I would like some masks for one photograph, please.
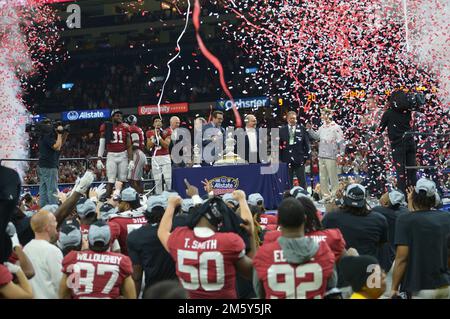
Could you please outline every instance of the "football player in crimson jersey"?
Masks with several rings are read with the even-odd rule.
[[[267,229],[268,227],[271,231],[274,227],[276,230],[276,226],[278,225],[278,218],[276,215],[266,214],[261,214],[259,217],[259,222],[263,229]]]
[[[327,290],[328,281],[333,279],[335,257],[325,241],[317,243],[314,239],[304,236],[305,218],[305,210],[301,203],[295,198],[285,198],[278,208],[278,220],[281,227],[281,235],[276,241],[263,244],[256,253],[253,262],[258,278],[255,282],[255,289],[258,295],[265,298],[300,299],[322,298]]]
[[[168,205],[158,230],[158,236],[163,246],[171,255],[175,262],[177,275],[183,286],[188,292],[191,299],[218,298],[226,299],[237,298],[236,287],[236,270],[245,278],[251,279],[253,269],[250,258],[245,255],[245,245],[241,237],[233,232],[218,232],[223,222],[223,216],[228,208],[221,198],[217,197],[210,199],[200,207],[196,213],[199,220],[194,227],[178,227],[171,233],[173,215],[177,206],[181,205],[182,199],[178,197],[169,197]],[[251,237],[251,248],[247,255],[252,256],[255,250],[255,241],[252,235],[253,231],[253,220],[245,198],[245,193],[239,190],[233,193],[241,208],[241,216],[247,226],[246,230]]]
[[[77,299],[115,299],[121,296],[127,299],[136,299],[136,293],[132,276],[132,266],[129,257],[119,253],[107,252],[111,238],[110,226],[102,221],[98,221],[90,226],[88,238],[89,246],[89,250],[79,251],[73,251],[64,257],[62,264],[62,268],[63,276],[60,283],[59,295],[61,299],[66,299],[70,298]]]
[[[250,207],[254,207],[256,212],[257,212],[255,216],[257,222],[258,222],[262,229],[266,231],[271,230],[276,230],[278,226],[277,216],[269,214],[264,214],[265,210],[264,203],[264,199],[260,193],[254,193],[249,195],[248,199],[248,203]]]
[[[341,257],[346,253],[346,248],[345,250],[346,243],[340,230],[336,228],[334,229],[324,229],[316,213],[316,208],[313,202],[308,197],[300,197],[297,199],[302,204],[305,210],[306,219],[305,226],[305,236],[313,238],[317,243],[322,242],[326,242],[333,253],[335,257],[335,261],[338,262]],[[265,234],[264,243],[273,242],[281,236],[281,231],[270,231]]]
[[[120,229],[120,234],[118,239],[121,249],[122,254],[128,255],[127,242],[128,234],[132,231],[139,228],[148,223],[144,215],[144,209],[141,207],[140,202],[139,195],[134,188],[128,187],[121,191],[119,206],[118,209],[118,213],[113,215],[109,216],[109,223],[117,224]]]
[[[113,188],[113,184],[118,180],[126,183],[128,172],[134,169],[132,146],[128,124],[122,122],[122,112],[117,109],[111,111],[112,123],[108,122],[102,124],[100,128],[100,137],[98,153],[98,157],[102,158],[106,147],[107,152],[106,167],[106,171],[108,182],[106,195],[107,199],[111,196]],[[102,159],[98,159],[97,164],[97,169],[101,170],[105,168],[101,160]]]
[[[162,194],[163,188],[162,178],[164,175],[164,179],[166,186],[166,190],[171,189],[172,183],[172,173],[171,158],[169,154],[169,147],[171,140],[171,129],[169,128],[165,130],[162,129],[162,120],[158,117],[153,118],[153,129],[146,131],[147,143],[147,149],[149,150],[152,157],[151,161],[153,177],[155,181],[155,194]]]
[[[76,210],[78,215],[80,219],[80,229],[85,240],[88,238],[89,230],[91,225],[97,221],[97,208],[93,201],[85,198],[81,198],[76,205]],[[112,251],[116,252],[120,252],[118,240],[120,236],[120,227],[115,223],[108,222],[107,224],[109,225],[111,234],[110,239],[111,237],[110,247]]]
[[[137,121],[137,117],[134,115],[129,115],[126,120],[129,125],[129,128],[132,145],[133,155],[134,169],[130,170],[128,175],[128,179],[132,187],[141,194],[143,193],[143,188],[142,181],[144,167],[147,163],[147,158],[143,151],[145,146],[145,138],[144,133],[142,129],[136,125]]]

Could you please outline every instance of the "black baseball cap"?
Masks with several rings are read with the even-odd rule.
[[[344,204],[351,207],[361,208],[365,206],[366,200],[366,191],[365,187],[359,184],[350,184],[347,188],[344,197]]]

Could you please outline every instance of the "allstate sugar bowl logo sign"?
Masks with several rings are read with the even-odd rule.
[[[237,189],[239,185],[239,180],[240,179],[226,176],[219,176],[221,177],[217,177],[210,180],[209,181],[213,189],[215,195],[221,195],[227,193],[234,192],[232,191],[238,190]]]
[[[111,110],[107,109],[99,109],[97,110],[74,110],[62,113],[62,120],[65,121],[90,120],[93,119],[98,119],[109,118]]]
[[[70,121],[74,121],[78,120],[79,116],[78,112],[76,111],[71,111],[67,113],[67,119]]]

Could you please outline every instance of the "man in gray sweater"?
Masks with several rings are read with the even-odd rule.
[[[321,110],[321,118],[323,123],[317,132],[312,130],[311,125],[307,125],[308,132],[312,140],[319,140],[319,154],[318,152],[319,162],[320,186],[322,200],[326,200],[330,198],[334,195],[338,187],[338,173],[337,166],[345,152],[345,142],[343,132],[339,125],[332,120],[332,110],[325,108]]]

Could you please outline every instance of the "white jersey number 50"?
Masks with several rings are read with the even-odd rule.
[[[188,281],[180,278],[184,288],[188,290],[195,290],[200,287],[207,291],[217,291],[223,288],[225,279],[224,262],[223,255],[219,252],[215,251],[199,253],[196,251],[178,250],[177,255],[177,266],[179,272],[189,274],[190,280]],[[208,275],[209,271],[215,271],[215,282],[209,282]],[[214,262],[215,268],[208,269],[208,264],[210,265]],[[192,264],[199,265],[199,268],[195,266]]]

